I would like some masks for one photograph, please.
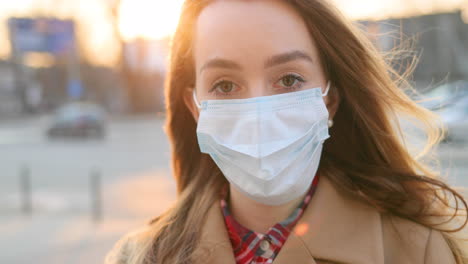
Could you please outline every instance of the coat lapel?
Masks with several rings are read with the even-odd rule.
[[[382,232],[380,215],[375,209],[341,195],[326,177],[321,177],[315,194],[303,215],[273,263],[277,264],[290,263],[313,263],[302,259],[308,254],[312,256],[318,264],[323,263],[378,264],[384,264],[384,258]],[[291,252],[299,252],[294,254]]]
[[[379,213],[373,208],[341,195],[326,177],[322,176],[318,184],[317,189],[309,205],[273,263],[278,264],[285,264],[289,263],[302,264],[342,263],[357,264],[384,264],[384,257],[381,221]],[[230,264],[235,264],[235,260],[232,247],[226,229],[219,202],[215,202],[209,212],[202,230],[201,240],[195,252],[195,263],[204,263],[213,264],[217,263]]]
[[[302,239],[294,233],[291,233],[280,251],[278,255],[273,262],[275,264],[288,264],[292,263],[297,264],[317,264],[313,256]]]
[[[209,210],[205,223],[201,231],[202,232],[199,244],[194,253],[194,263],[199,264],[217,264],[221,263],[226,264],[236,264],[232,246],[230,241],[228,235],[221,209],[219,202],[215,202]]]

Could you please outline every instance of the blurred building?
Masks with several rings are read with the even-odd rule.
[[[123,89],[122,80],[117,72],[113,68],[95,66],[88,63],[79,53],[80,47],[75,32],[75,24],[73,20],[64,20],[46,17],[37,17],[35,18],[10,18],[8,22],[9,34],[12,50],[8,63],[0,64],[0,101],[1,99],[0,115],[34,113],[53,110],[65,103],[75,100],[89,100],[99,104],[111,112],[118,113],[126,111],[126,96]]]
[[[361,22],[364,24],[371,36],[375,37],[376,43],[379,48],[384,51],[389,51],[395,48],[399,48],[406,49],[411,56],[415,55],[420,57],[413,75],[414,81],[417,87],[427,87],[428,85],[445,81],[464,80],[468,80],[468,25],[462,20],[462,11],[450,13],[443,13],[400,19],[391,19],[373,22],[369,21]],[[396,67],[401,71],[405,70],[412,58],[403,58],[396,63]]]
[[[130,110],[134,113],[153,112],[164,112],[164,81],[166,69],[166,59],[168,54],[169,38],[158,40],[152,40],[139,38],[125,44],[123,50],[123,72]]]
[[[4,115],[9,114],[9,115],[21,112],[21,106],[17,99],[17,95],[15,90],[13,70],[9,62],[0,60],[0,115],[2,114]]]
[[[120,114],[127,111],[127,100],[122,79],[115,69],[107,67],[93,65],[86,62],[81,62],[79,66],[81,83],[85,90],[85,94],[82,97],[83,99],[94,102],[100,105],[110,113]],[[57,61],[52,65],[48,67],[35,68],[35,77],[43,88],[41,110],[46,111],[53,110],[70,100],[70,92],[67,88],[68,82],[67,66],[63,62]]]

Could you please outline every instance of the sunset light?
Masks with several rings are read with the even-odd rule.
[[[171,34],[175,29],[179,16],[182,3],[182,0],[159,1],[137,0],[123,0],[120,9],[120,15],[119,28],[125,40],[129,40],[140,37],[152,39],[158,39]]]
[[[154,0],[122,0],[120,8],[120,16],[119,25],[120,31],[126,41],[140,37],[151,39],[158,39],[172,34],[177,24],[183,0],[172,0],[168,1]],[[464,0],[385,0],[378,1],[370,0],[348,1],[350,0],[333,0],[344,14],[354,19],[381,19],[389,17],[401,17],[425,14],[434,12],[451,11],[457,8],[467,8],[464,3]]]
[[[13,1],[0,1],[0,40],[3,44],[0,48],[0,58],[7,58],[10,51],[6,21],[10,17],[30,17],[45,16],[76,19],[78,26],[78,39],[81,39],[83,46],[83,55],[95,63],[105,65],[112,65],[116,60],[119,49],[113,31],[114,17],[110,16],[109,8],[111,0],[101,1],[91,0],[69,1],[58,1],[54,4],[49,0],[17,0]],[[183,0],[121,0],[117,24],[120,35],[126,42],[139,38],[157,40],[171,35],[175,30],[180,13]],[[339,10],[352,19],[371,19],[375,20],[382,19],[415,16],[439,12],[452,12],[456,10],[462,10],[463,18],[468,24],[468,2],[462,0],[329,0],[336,3]]]

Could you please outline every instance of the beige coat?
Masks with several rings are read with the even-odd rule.
[[[345,263],[352,264],[450,264],[456,263],[453,255],[447,243],[439,232],[407,220],[392,216],[380,214],[373,208],[345,197],[338,192],[326,177],[321,177],[316,192],[306,210],[276,258],[272,264],[324,264],[328,263],[339,264]],[[206,222],[202,229],[202,235],[201,240],[195,252],[196,258],[195,263],[203,264],[235,264],[232,248],[227,233],[219,203],[215,203],[209,211]],[[140,233],[135,232],[126,236],[117,243],[106,259],[106,264],[124,264],[127,256],[139,245],[132,239]]]

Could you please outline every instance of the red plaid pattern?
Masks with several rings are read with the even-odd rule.
[[[298,207],[293,211],[287,219],[274,225],[266,234],[257,233],[244,227],[233,218],[229,210],[227,202],[228,192],[226,187],[221,201],[221,205],[225,221],[237,264],[261,264],[272,263],[288,237],[291,231],[299,220],[310,201],[314,193],[319,180],[318,173],[313,181],[311,186],[305,197]]]

